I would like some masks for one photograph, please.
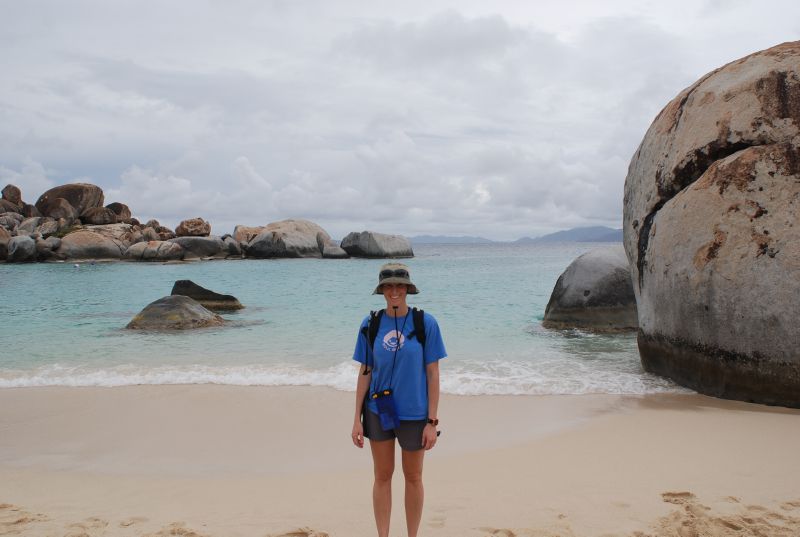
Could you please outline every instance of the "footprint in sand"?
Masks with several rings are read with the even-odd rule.
[[[130,527],[140,523],[146,522],[149,520],[144,517],[131,517],[119,522],[119,527]]]
[[[515,533],[509,529],[500,529],[484,527],[479,529],[480,531],[487,532],[487,537],[517,537]]]
[[[661,495],[664,502],[676,504],[681,505],[694,501],[696,497],[693,493],[689,492],[665,492]]]
[[[0,534],[5,535],[19,534],[27,530],[29,525],[50,520],[47,516],[28,512],[17,506],[10,504],[4,503],[0,505]]]
[[[319,532],[309,528],[301,528],[296,530],[285,533],[277,534],[269,534],[265,537],[329,537],[328,533],[324,532]]]
[[[195,531],[185,527],[185,523],[181,522],[174,522],[163,528],[157,532],[144,535],[143,537],[208,537],[207,535],[195,532]]]

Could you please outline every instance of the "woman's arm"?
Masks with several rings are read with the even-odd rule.
[[[433,419],[438,419],[438,409],[440,390],[439,366],[438,361],[426,365],[428,398],[428,418]],[[428,450],[434,447],[437,439],[436,426],[432,424],[427,424],[424,429],[422,443],[424,449]]]
[[[372,374],[371,371],[364,375],[366,365],[362,364],[359,370],[356,393],[354,422],[351,436],[353,444],[362,449],[364,445],[363,426],[361,420],[362,408],[365,402],[365,397],[369,388]]]

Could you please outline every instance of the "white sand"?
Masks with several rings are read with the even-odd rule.
[[[350,537],[374,535],[371,507],[371,462],[368,451],[355,449],[349,439],[354,394],[307,387],[275,388],[204,386],[146,386],[121,388],[33,388],[0,390],[0,535],[52,536],[279,536],[324,535]],[[800,411],[723,401],[692,395],[655,396],[444,397],[441,405],[442,435],[438,446],[426,455],[426,502],[421,535],[446,537],[479,536],[739,535],[800,536]],[[402,501],[402,472],[397,466],[392,536],[405,535]]]

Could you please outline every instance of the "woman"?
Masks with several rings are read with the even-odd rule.
[[[389,533],[391,506],[391,482],[395,461],[395,438],[400,445],[405,483],[405,506],[408,537],[416,537],[421,519],[424,495],[422,477],[424,452],[435,446],[438,434],[439,371],[438,362],[446,353],[437,322],[430,314],[410,309],[406,301],[407,295],[420,292],[411,281],[408,266],[398,263],[382,265],[374,294],[383,294],[387,308],[374,317],[371,313],[362,323],[353,358],[362,364],[358,378],[352,440],[357,447],[364,448],[364,437],[369,438],[374,466],[373,507],[379,537],[387,537]]]

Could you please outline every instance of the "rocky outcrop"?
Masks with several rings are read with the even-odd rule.
[[[210,311],[191,298],[179,295],[171,295],[159,299],[149,304],[129,322],[125,328],[143,330],[182,330],[224,325],[222,317]]]
[[[83,223],[89,225],[105,225],[117,223],[117,215],[110,209],[106,207],[94,207],[89,209],[88,209],[81,214],[80,218]]]
[[[35,240],[37,260],[46,261],[56,257],[55,251],[58,249],[61,243],[61,239],[52,236],[45,239],[39,238]]]
[[[192,237],[206,237],[210,235],[211,231],[211,224],[199,217],[182,221],[175,230],[175,235],[178,237],[183,237],[187,236]]]
[[[300,219],[289,219],[268,224],[259,234],[248,243],[246,250],[248,257],[265,258],[291,258],[312,257],[321,258],[324,245],[331,243],[331,238],[324,229],[312,222]]]
[[[15,206],[18,210],[22,209],[24,204],[22,200],[21,190],[16,186],[11,184],[7,184],[2,190],[2,200],[6,201],[10,203]]]
[[[229,235],[223,236],[223,251],[227,258],[241,258],[243,255],[242,249],[240,243],[235,240],[234,238]]]
[[[217,257],[226,257],[223,252],[224,244],[220,238],[215,236],[204,237],[186,236],[169,239],[169,241],[180,245],[184,250],[184,259],[197,259]]]
[[[640,354],[644,368],[707,394],[764,403],[800,407],[800,324],[796,321],[800,305],[800,226],[795,225],[800,194],[800,42],[782,44],[731,63],[707,75],[675,97],[655,119],[632,160],[625,185],[624,238],[638,304]]]
[[[177,280],[174,285],[171,294],[186,296],[192,298],[206,308],[213,311],[227,311],[243,309],[244,307],[233,295],[222,295],[198,285],[190,280]]]
[[[87,209],[103,206],[104,197],[102,189],[96,185],[85,183],[75,183],[55,187],[45,192],[37,201],[35,205],[38,210],[45,216],[52,216],[50,213],[50,203],[58,198],[64,198],[81,216]]]
[[[23,216],[27,217],[42,216],[39,210],[33,205],[25,203],[21,211]]]
[[[619,244],[611,247],[592,250],[576,258],[558,278],[545,311],[543,325],[549,328],[576,328],[600,331],[634,330],[638,327],[636,305],[629,265],[623,246]]]
[[[120,259],[128,247],[120,240],[92,231],[82,229],[68,234],[63,238],[59,247],[54,254],[60,259],[81,260],[104,259]]]
[[[0,227],[3,227],[9,231],[13,232],[24,219],[22,215],[18,213],[12,212],[7,212],[3,213],[0,213]]]
[[[349,258],[349,254],[343,249],[339,246],[332,243],[324,245],[322,253],[322,257],[328,259],[344,259]]]
[[[9,238],[7,245],[7,262],[28,262],[36,260],[36,244],[34,239],[26,235],[22,235]]]
[[[370,231],[365,231],[361,232],[353,232],[347,235],[342,241],[340,246],[344,250],[351,256],[355,257],[376,258],[393,258],[414,257],[413,251],[409,240],[403,236],[382,234]]]
[[[131,245],[124,253],[124,258],[133,261],[160,261],[181,260],[184,256],[184,249],[178,244],[167,241],[149,241],[145,242],[139,242]]]

